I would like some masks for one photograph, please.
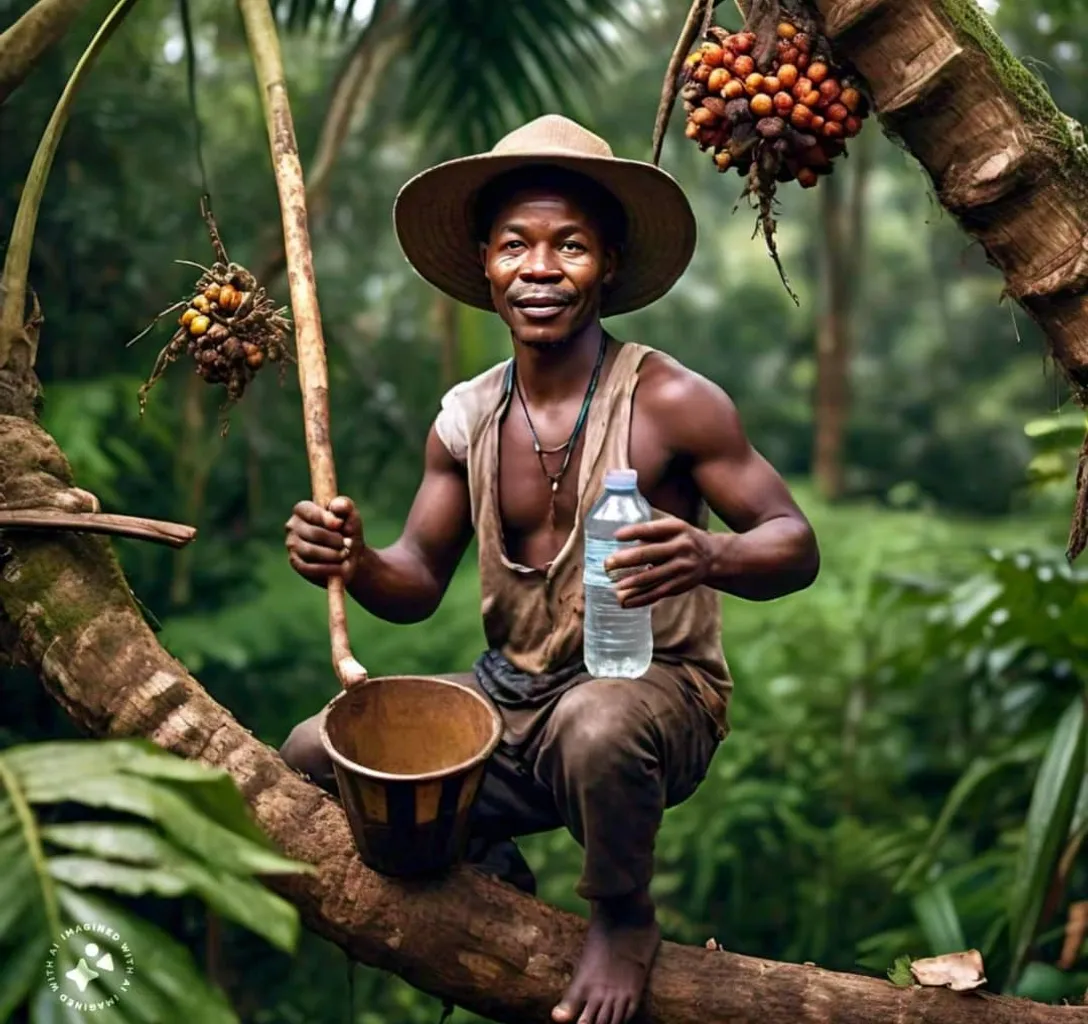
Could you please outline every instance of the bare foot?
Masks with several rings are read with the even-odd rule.
[[[552,1010],[552,1019],[559,1024],[626,1024],[636,1011],[655,955],[660,944],[660,932],[654,916],[654,906],[648,895],[643,892],[621,900],[594,902],[585,944],[575,976],[559,1004]]]

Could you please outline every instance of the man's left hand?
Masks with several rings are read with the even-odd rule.
[[[616,593],[620,606],[627,608],[646,607],[663,598],[684,593],[702,584],[711,573],[713,550],[710,534],[678,518],[671,517],[623,527],[616,531],[615,538],[622,542],[638,541],[638,545],[617,552],[604,561],[605,572],[636,570],[616,583]]]

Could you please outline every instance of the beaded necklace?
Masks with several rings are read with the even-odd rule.
[[[607,337],[602,333],[601,342],[594,367],[589,381],[579,414],[570,437],[563,444],[550,448],[543,447],[530,417],[512,359],[509,372],[533,441],[533,446],[543,473],[551,485],[549,508],[549,521],[551,528],[555,528],[555,504],[558,488],[569,466],[578,437],[584,428],[590,406],[597,387],[607,348]],[[544,460],[545,455],[557,454],[562,451],[566,453],[557,473],[550,473]]]

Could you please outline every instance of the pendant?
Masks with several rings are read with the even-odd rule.
[[[559,485],[560,480],[552,480],[552,491],[553,495],[557,492]]]

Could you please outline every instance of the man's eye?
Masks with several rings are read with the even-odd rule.
[[[504,250],[511,250],[515,248],[521,247],[524,243],[519,240],[511,239],[503,243],[501,248]]]
[[[586,247],[580,243],[572,241],[567,241],[562,244],[561,248],[569,251],[580,252],[586,252]]]

